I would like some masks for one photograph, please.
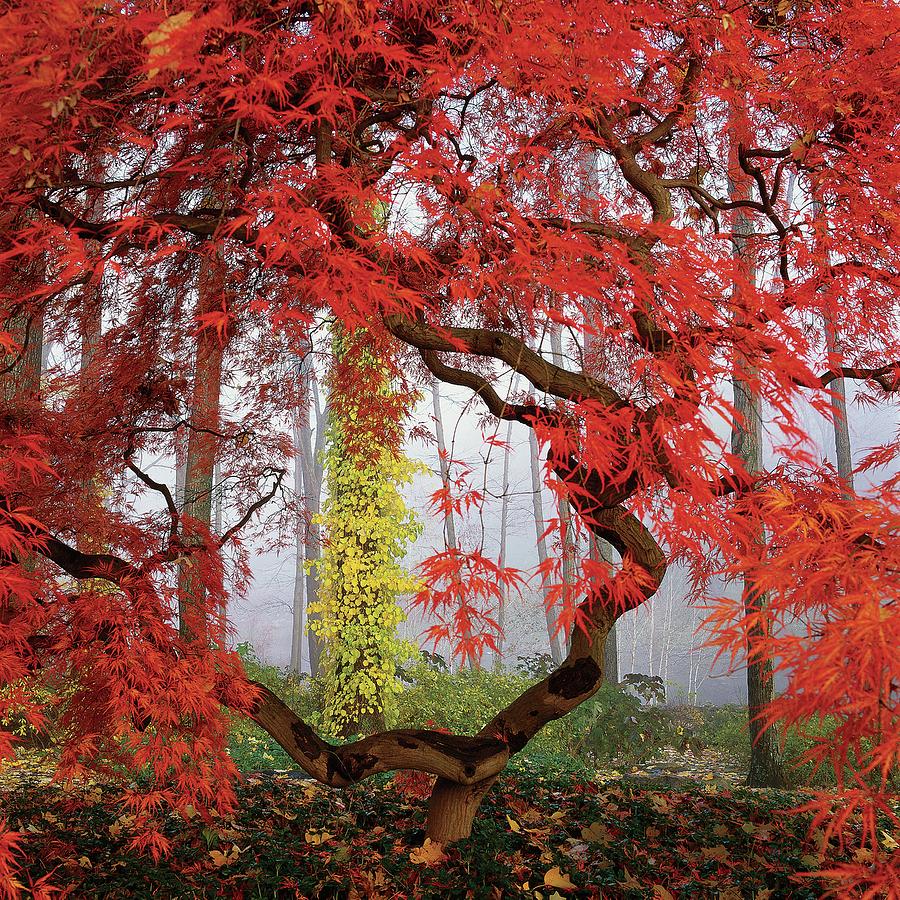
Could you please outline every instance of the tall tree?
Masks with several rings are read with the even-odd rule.
[[[433,378],[430,383],[430,390],[432,398],[432,407],[438,456],[439,473],[443,492],[449,501],[452,495],[450,477],[450,457],[445,434],[439,380]],[[458,547],[455,516],[452,502],[448,502],[445,506],[443,518],[443,543],[446,550],[456,552]],[[451,645],[447,653],[447,664],[452,672],[454,663],[453,649]]]
[[[194,357],[192,396],[190,404],[186,453],[182,527],[187,529],[182,539],[189,545],[206,546],[212,527],[215,464],[219,446],[221,394],[224,356],[228,341],[226,268],[218,252],[211,257],[203,256],[200,261],[195,319],[199,327]],[[204,584],[198,576],[196,558],[189,557],[180,565],[178,586],[179,626],[182,636],[203,639],[207,632],[203,602]]]
[[[513,421],[507,423],[502,459],[501,498],[501,516],[499,540],[498,566],[501,571],[507,567],[507,543],[508,539],[510,495],[509,474]],[[495,668],[500,669],[502,665],[509,589],[508,585],[504,583],[499,603],[498,616],[499,632],[497,650],[495,654]]]
[[[543,480],[541,476],[541,464],[538,443],[533,429],[529,429],[529,440],[531,489],[538,561],[540,572],[546,572],[548,560],[545,532],[546,528],[543,506]],[[542,587],[544,611],[552,662],[558,666],[564,659],[560,644],[560,637],[546,583],[546,577],[542,577]]]
[[[305,521],[297,524],[295,540],[295,570],[292,603],[292,619],[290,671],[299,676],[302,672],[302,646],[305,629],[305,604],[306,596],[305,546],[307,525]],[[305,509],[305,492],[303,478],[303,463],[301,457],[303,450],[301,430],[304,426],[304,418],[310,414],[308,409],[298,409],[292,423],[294,450],[294,495],[299,507]],[[301,381],[303,377],[302,371],[300,377]]]
[[[744,572],[742,594],[746,614],[755,622],[747,631],[747,658],[746,669],[750,747],[750,761],[747,782],[751,787],[783,787],[784,778],[779,729],[765,718],[775,694],[774,663],[766,648],[766,634],[770,626],[768,619],[768,599],[752,572]],[[763,446],[762,399],[758,382],[760,371],[758,359],[736,347],[732,382],[735,412],[731,435],[732,451],[740,460],[748,474],[755,476],[764,471]],[[733,314],[739,327],[754,314],[757,275],[754,248],[751,242],[752,225],[742,208],[737,208],[732,229],[732,240],[737,269],[732,299],[734,306]],[[734,122],[730,150],[729,187],[732,204],[748,200],[750,180],[738,164],[739,147],[746,144],[748,129],[743,121],[744,109],[734,111]],[[766,539],[763,527],[759,525],[759,533],[751,538],[764,547]]]
[[[848,498],[854,493],[854,486],[852,452],[847,411],[845,378],[834,378],[830,385],[831,395],[831,413],[836,460],[838,474],[844,485]],[[826,349],[828,356],[829,366],[834,369],[839,369],[844,365],[843,354],[841,350],[834,313],[829,304],[823,310]],[[828,229],[828,223],[821,203],[815,198],[812,205],[813,209],[814,227],[819,231]],[[826,269],[830,263],[829,254],[826,248],[824,263]],[[819,235],[819,242],[827,245]]]

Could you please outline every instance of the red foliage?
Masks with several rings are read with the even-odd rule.
[[[862,887],[893,889],[899,864],[878,847],[871,810],[886,809],[887,773],[899,759],[896,440],[870,450],[859,472],[888,468],[884,489],[848,499],[813,452],[797,412],[801,401],[829,414],[829,386],[838,373],[863,382],[872,402],[898,387],[898,10],[890,0],[758,3],[680,0],[517,0],[448,4],[399,0],[270,4],[217,0],[140,1],[116,7],[51,0],[7,4],[0,19],[0,194],[0,344],[7,359],[41,323],[62,357],[30,387],[4,360],[0,439],[0,684],[63,676],[76,682],[62,775],[86,766],[147,766],[153,787],[128,799],[145,820],[147,849],[165,850],[152,821],[162,807],[230,801],[222,700],[246,709],[252,694],[224,645],[218,604],[248,573],[236,532],[221,546],[200,523],[182,523],[140,466],[181,451],[197,332],[229,338],[225,365],[232,401],[210,439],[237,509],[252,510],[289,450],[282,432],[296,402],[297,379],[284,362],[309,349],[317,316],[369,331],[375,353],[387,347],[404,402],[372,416],[391,419],[421,381],[421,362],[489,400],[503,363],[532,382],[520,404],[493,407],[535,427],[557,485],[583,513],[573,528],[602,525],[624,503],[671,558],[690,563],[725,653],[742,653],[754,623],[731,601],[705,596],[710,576],[752,572],[773,597],[759,648],[792,677],[770,714],[797,722],[826,713],[840,720],[839,743],[812,749],[814,760],[851,761],[847,808],[860,811],[875,865],[842,873]],[[423,605],[448,610],[433,637],[454,633],[464,659],[494,645],[499,585],[519,579],[478,552],[450,551],[426,561]],[[741,470],[716,422],[735,418],[724,385],[739,365],[779,426],[772,442],[782,464],[763,478]],[[645,600],[653,580],[628,554],[619,573],[586,562],[570,585],[548,570],[566,625],[585,624],[596,602],[619,612]],[[179,638],[173,621],[171,577],[185,559],[197,568],[210,629],[208,649]],[[747,194],[748,243],[761,276],[755,284],[733,257],[728,185],[736,160]],[[576,362],[563,376],[528,356],[557,327]],[[221,272],[223,302],[194,317],[191,298],[200,270]],[[435,497],[440,510],[481,503],[477,493]],[[840,360],[826,348],[825,320],[841,335]],[[744,122],[742,147],[728,147],[736,110]],[[89,322],[103,320],[95,349],[85,348]],[[382,203],[391,209],[386,228],[370,226]],[[356,385],[365,410],[378,406],[366,385]],[[600,487],[610,506],[590,509]],[[396,336],[423,352],[405,355]]]

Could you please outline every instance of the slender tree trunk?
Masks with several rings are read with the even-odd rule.
[[[301,407],[310,411],[299,423],[300,455],[306,510],[309,519],[306,527],[303,554],[306,563],[305,594],[307,613],[307,637],[310,672],[313,677],[320,675],[323,641],[309,625],[319,619],[319,614],[308,610],[319,600],[319,578],[317,566],[311,564],[320,558],[321,550],[321,528],[318,519],[321,509],[323,481],[323,466],[322,455],[327,424],[327,400],[324,410],[320,402],[317,382],[311,363],[312,356],[308,356],[304,361],[301,383]],[[315,415],[315,439],[313,439],[311,419]]]
[[[573,524],[570,501],[564,495],[559,502],[559,510],[561,537],[562,571],[563,579],[567,594],[570,595],[575,581],[575,545]],[[554,324],[550,330],[551,353],[554,364],[561,368],[565,368],[565,360],[562,348],[559,326]],[[567,650],[570,645],[571,637],[571,629],[567,627],[565,635],[565,643]],[[570,602],[574,602],[574,598],[570,597]]]
[[[781,787],[784,783],[782,756],[778,731],[775,727],[765,728],[760,718],[774,698],[773,662],[759,648],[767,626],[762,623],[747,630],[747,674],[749,730],[751,745],[751,758],[747,784],[756,787]],[[739,354],[735,361],[733,381],[735,416],[731,438],[732,452],[741,459],[748,473],[754,474],[762,471],[762,423],[761,400],[753,385],[757,370],[754,361]],[[752,225],[741,212],[735,216],[733,228],[734,256],[749,282],[753,282],[756,276],[752,250],[747,244]],[[767,604],[767,596],[758,589],[750,576],[746,574],[743,580],[743,605],[748,616],[764,611]],[[741,130],[739,124],[732,137],[729,183],[732,200],[740,199],[743,192],[738,185],[737,144]],[[734,315],[739,318],[745,317],[740,291],[735,289],[733,296],[735,306]],[[765,544],[765,534],[761,530],[757,538],[761,546]]]
[[[617,633],[618,623],[614,623],[607,637],[605,666],[606,682],[615,685],[619,684],[619,670]],[[590,558],[595,561],[604,560],[611,569],[614,563],[613,548],[604,540],[591,533],[588,540]],[[588,197],[599,197],[599,189],[597,183],[597,165],[595,153],[591,152],[584,166],[584,176]],[[586,311],[585,317],[583,369],[589,372],[592,368],[590,363],[593,352],[593,325]]]
[[[0,361],[2,370],[11,367],[0,376],[0,388],[5,407],[11,407],[32,402],[39,396],[42,370],[44,337],[43,318],[38,314],[31,316],[23,313],[11,317],[0,326],[11,335],[12,339],[22,348],[17,355],[8,354]]]
[[[205,540],[203,532],[211,530],[214,469],[219,441],[214,433],[220,430],[220,397],[223,361],[227,340],[216,328],[203,328],[197,336],[191,409],[191,426],[188,437],[185,475],[184,512],[200,530],[186,538],[187,545],[202,545]],[[189,558],[180,566],[178,598],[179,612],[179,627],[182,637],[205,641],[208,629],[205,613],[205,593],[202,581],[196,574],[197,561]],[[220,259],[211,260],[204,258],[201,263],[198,285],[198,314],[203,315],[222,310],[225,299],[225,267]]]
[[[669,669],[670,654],[671,648],[674,593],[670,582],[668,587],[666,599],[666,608],[664,620],[664,638],[661,667],[661,673],[666,699],[668,695]]]
[[[102,335],[102,320],[104,303],[102,279],[94,272],[81,292],[78,325],[80,341],[80,354],[78,391],[82,402],[91,397],[94,390],[94,369]],[[102,504],[101,486],[93,476],[89,476],[82,483],[83,500],[86,509],[97,511]],[[78,548],[86,551],[97,550],[84,529],[80,529],[77,539]],[[101,252],[101,244],[89,240],[86,244],[86,253],[89,259],[96,258]],[[91,202],[91,217],[101,218],[102,214],[98,207],[101,197],[95,196]]]
[[[290,665],[290,671],[299,676],[302,672],[302,646],[304,626],[305,572],[304,564],[305,558],[305,534],[306,526],[301,527],[298,522],[295,543],[296,557],[292,612],[292,635]],[[305,505],[303,478],[303,466],[301,458],[303,447],[300,431],[302,420],[310,411],[301,409],[295,417],[293,428],[294,452],[294,494],[299,504]]]
[[[506,565],[509,509],[509,477],[510,445],[512,437],[512,419],[507,424],[503,461],[501,516],[500,541],[498,563],[499,567],[502,571]],[[498,649],[495,659],[495,669],[499,670],[502,666],[506,623],[506,607],[508,599],[508,587],[504,581],[502,589],[498,614],[499,635],[498,640]]]
[[[439,469],[443,490],[449,493],[450,489],[450,478],[449,459],[443,421],[439,382],[435,379],[431,383],[433,417],[435,422],[435,433],[439,457]],[[454,514],[452,508],[447,508],[444,519],[444,541],[445,549],[456,551],[458,546]],[[449,670],[452,674],[454,667],[452,641],[448,639],[447,662]]]
[[[838,378],[829,385],[833,420],[833,431],[837,469],[844,486],[844,495],[849,498],[854,492],[852,453],[847,412],[845,379]],[[843,364],[843,355],[831,309],[824,309],[826,347],[830,367],[838,367]],[[813,200],[813,211],[815,219],[819,221],[823,228],[827,226],[819,200]],[[828,265],[827,251],[823,263]]]
[[[533,509],[536,533],[538,560],[541,567],[545,567],[548,559],[546,540],[544,536],[545,526],[542,495],[543,481],[541,474],[538,442],[533,429],[529,429],[530,462]],[[560,641],[552,608],[548,604],[548,589],[545,582],[542,586],[544,611],[551,655],[554,665],[558,667],[563,658]]]

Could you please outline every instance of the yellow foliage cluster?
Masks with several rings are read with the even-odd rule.
[[[320,519],[326,534],[325,553],[315,564],[320,578],[319,602],[310,605],[310,612],[321,617],[309,625],[323,640],[326,690],[323,728],[335,735],[347,733],[369,717],[379,716],[389,723],[395,715],[395,699],[401,688],[394,673],[404,649],[395,632],[405,616],[397,601],[398,596],[415,591],[418,585],[401,564],[407,543],[418,535],[420,527],[411,511],[407,509],[399,488],[410,482],[420,465],[387,449],[363,460],[344,439],[340,420],[331,419],[325,453],[328,493]]]

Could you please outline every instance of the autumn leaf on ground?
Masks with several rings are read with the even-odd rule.
[[[606,825],[601,822],[596,822],[588,826],[581,829],[581,835],[582,839],[588,842],[606,844],[610,843],[612,838]]]
[[[429,866],[434,865],[446,859],[446,855],[443,849],[443,844],[433,841],[429,838],[426,838],[422,846],[414,849],[410,853],[409,857],[412,862],[419,865],[425,865]]]
[[[326,831],[307,831],[305,834],[305,839],[307,843],[314,845],[319,845],[331,839],[334,835]]]
[[[565,873],[562,873],[559,867],[552,867],[546,873],[544,877],[544,886],[556,888],[563,890],[574,890],[576,886]]]
[[[240,854],[240,850],[235,844],[227,854],[217,850],[210,850],[209,854],[214,866],[219,867],[237,861]]]
[[[624,888],[632,890],[643,890],[642,884],[636,879],[631,874],[627,868],[623,867],[625,877],[623,881],[619,882],[619,885]]]
[[[729,862],[729,853],[727,848],[723,845],[719,845],[714,847],[705,847],[701,848],[701,852],[705,860],[706,859],[711,859],[725,863]]]

